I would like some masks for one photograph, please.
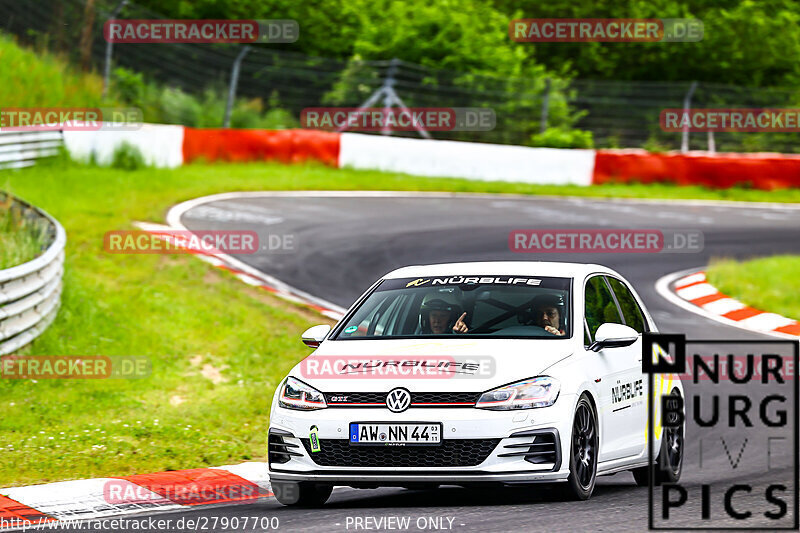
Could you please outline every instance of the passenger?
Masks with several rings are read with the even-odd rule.
[[[561,336],[565,335],[564,324],[562,318],[562,311],[563,307],[562,298],[553,294],[543,294],[534,298],[527,309],[520,317],[520,321],[529,325],[535,325],[543,328],[547,332],[557,336]]]

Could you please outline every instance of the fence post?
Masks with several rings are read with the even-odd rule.
[[[105,98],[107,94],[108,90],[110,74],[110,68],[112,56],[113,43],[109,40],[107,40],[105,53],[104,70],[103,84],[102,97]],[[108,20],[114,20],[119,14],[122,9],[128,2],[128,0],[121,0],[121,1],[112,12]]]
[[[394,91],[395,78],[399,62],[398,58],[393,58],[390,63],[384,82],[384,86],[387,90],[384,92],[383,107],[384,121],[391,114],[392,98]],[[381,132],[382,135],[391,135],[392,131],[387,121],[384,125]]]
[[[541,113],[540,128],[540,132],[543,133],[545,132],[547,128],[549,109],[549,99],[551,87],[551,80],[549,77],[545,79],[545,85],[542,103]]]
[[[711,154],[715,154],[716,153],[715,142],[714,133],[711,129],[708,132],[708,150]]]
[[[245,56],[250,51],[250,46],[244,45],[237,56],[233,64],[226,107],[223,122],[223,128],[229,128],[231,115],[237,88],[240,69],[241,64]]]
[[[684,116],[688,118],[691,105],[691,99],[697,87],[697,82],[693,81],[690,86],[688,91],[684,99],[683,106]],[[681,145],[681,153],[684,153],[688,152],[689,146],[689,131],[688,120],[684,127],[683,126]]]

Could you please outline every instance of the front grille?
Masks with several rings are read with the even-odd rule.
[[[534,464],[554,464],[553,470],[560,468],[560,444],[558,432],[555,428],[551,428],[543,430],[532,430],[515,433],[510,436],[513,438],[524,437],[526,442],[518,442],[504,445],[503,449],[509,451],[499,454],[498,457],[522,457],[527,461]]]
[[[473,407],[482,393],[466,392],[412,392],[412,407]],[[354,393],[326,393],[325,397],[329,407],[350,407],[360,405],[367,407],[384,407],[387,394],[386,392],[358,392]],[[334,397],[338,399],[346,398],[346,401],[332,401]]]
[[[325,394],[326,401],[330,407],[334,407],[338,404],[343,404],[347,405],[356,404],[371,404],[371,403],[384,405],[387,393],[360,392],[356,393],[337,393]],[[335,397],[340,398],[346,398],[346,402],[335,402],[331,399]]]
[[[412,404],[429,403],[434,403],[438,404],[447,403],[469,403],[471,406],[475,404],[482,393],[473,393],[469,392],[465,393],[424,393],[412,393]]]
[[[342,467],[457,467],[476,466],[482,463],[498,445],[501,439],[455,439],[443,440],[439,446],[351,446],[347,439],[320,439],[320,452],[311,453],[309,439],[301,439],[308,454],[315,463],[321,466]]]

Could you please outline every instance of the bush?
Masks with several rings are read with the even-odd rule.
[[[594,144],[592,132],[577,129],[573,130],[569,130],[561,128],[547,128],[545,132],[532,135],[528,145],[538,147],[569,148],[593,148]]]
[[[111,167],[123,170],[138,170],[148,166],[140,150],[135,146],[127,142],[123,142],[114,151],[111,163]]]
[[[201,94],[195,95],[173,87],[163,87],[151,82],[146,81],[143,75],[123,68],[116,68],[114,72],[113,88],[115,95],[128,104],[141,109],[145,122],[183,125],[191,127],[208,128],[217,128],[222,126],[227,100],[227,89],[223,87],[208,87]],[[261,98],[235,100],[232,111],[230,127],[235,128],[250,128],[283,129],[298,127],[298,121],[290,112],[280,107],[277,99],[273,94],[266,108]]]
[[[642,146],[645,150],[654,153],[662,153],[667,152],[671,149],[663,141],[651,135],[645,142]]]

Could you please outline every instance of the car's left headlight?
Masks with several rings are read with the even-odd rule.
[[[279,398],[279,405],[285,408],[299,410],[309,410],[322,409],[328,407],[324,395],[319,391],[303,382],[293,377],[288,377],[281,386],[281,392]]]
[[[546,376],[539,376],[492,390],[482,394],[475,406],[477,408],[495,410],[509,410],[528,409],[546,407],[553,405],[559,395],[560,385],[559,381],[554,378]]]

